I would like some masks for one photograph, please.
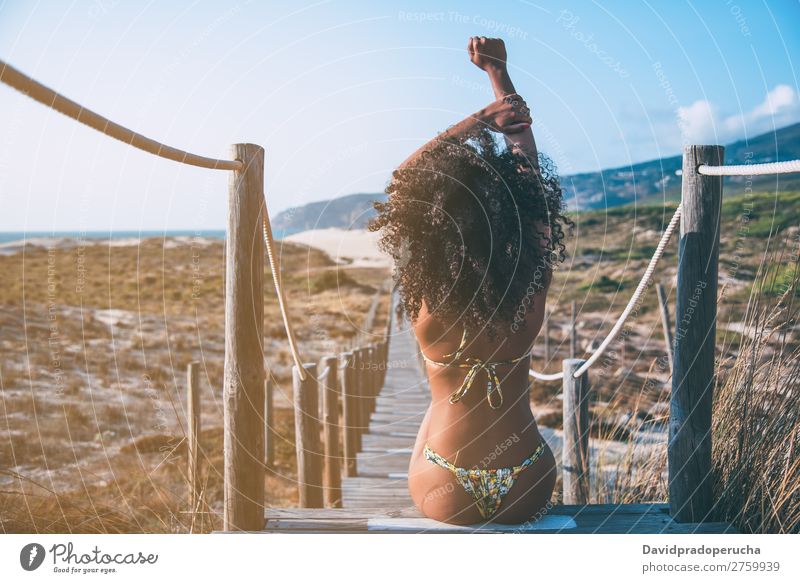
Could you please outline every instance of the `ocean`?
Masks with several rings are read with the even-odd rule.
[[[129,230],[105,231],[0,231],[0,244],[28,239],[51,238],[60,238],[64,237],[73,238],[100,239],[148,238],[155,237],[159,238],[172,237],[197,237],[225,239],[225,230],[171,230],[167,231],[155,230],[143,230],[139,231]],[[275,239],[280,239],[300,231],[300,229],[275,229],[274,233]]]

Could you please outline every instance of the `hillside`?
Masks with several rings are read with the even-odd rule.
[[[681,155],[601,171],[563,176],[561,180],[567,202],[577,198],[579,209],[589,209],[613,207],[633,202],[646,203],[680,199],[680,176],[675,173],[681,168]],[[385,193],[360,193],[292,208],[278,214],[273,221],[276,235],[282,237],[306,230],[328,228],[363,229],[374,214],[371,201],[385,199]],[[737,141],[726,146],[726,164],[760,163],[782,160],[800,159],[800,123],[746,140]],[[757,176],[748,181],[748,177],[726,177],[725,182],[725,195],[742,194],[748,186],[755,192],[774,192],[778,190],[800,190],[800,175]]]
[[[676,156],[595,172],[577,174],[561,177],[567,200],[577,199],[579,209],[612,207],[631,202],[645,202],[666,199],[676,201],[679,197],[681,179],[675,172],[681,169],[682,156]],[[800,122],[769,133],[762,134],[748,140],[741,140],[726,146],[725,164],[761,163],[800,158]],[[741,194],[749,186],[755,191],[773,191],[777,188],[795,190],[800,188],[800,177],[796,175],[777,177],[771,176],[757,176],[748,182],[748,177],[729,177],[725,179],[725,194]]]
[[[386,198],[383,193],[358,193],[330,200],[314,202],[301,206],[291,208],[278,214],[273,221],[273,228],[277,237],[281,238],[301,231],[330,228],[363,229],[374,214],[371,201]]]

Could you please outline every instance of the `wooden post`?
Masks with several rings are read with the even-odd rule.
[[[332,356],[323,358],[321,365],[326,372],[320,378],[320,387],[323,405],[325,477],[325,501],[327,506],[337,508],[342,507],[341,475],[339,441],[339,412],[338,361],[337,357]]]
[[[563,494],[564,504],[587,504],[589,500],[589,385],[588,372],[576,379],[572,376],[586,362],[581,359],[565,359],[562,364],[564,376],[563,381],[563,444],[562,448],[563,482]]]
[[[264,419],[265,437],[265,466],[269,468],[274,466],[275,439],[276,435],[274,423],[273,383],[268,372],[265,382]]]
[[[224,417],[224,508],[223,527],[224,531],[247,530],[261,530],[264,526],[264,481],[265,475],[262,409],[265,372],[262,352],[264,296],[263,292],[264,246],[262,240],[263,177],[264,151],[260,146],[249,144],[234,144],[231,153],[232,157],[244,162],[241,170],[231,172],[230,181],[226,248],[225,299],[225,347],[223,401]]]
[[[699,175],[697,168],[700,164],[723,165],[725,149],[721,146],[686,146],[683,154],[681,232],[678,258],[676,324],[668,445],[670,513],[676,522],[700,522],[708,520],[713,506],[711,467],[711,414],[715,377],[715,359],[720,223],[723,177]]]
[[[322,459],[320,439],[320,429],[318,416],[318,392],[317,369],[316,364],[305,363],[304,367],[306,373],[306,381],[301,380],[298,368],[293,366],[293,396],[297,466],[297,475],[299,494],[299,507],[304,508],[320,508],[324,507],[322,473]]]
[[[574,299],[571,303],[570,337],[570,358],[574,360],[577,356],[577,340],[576,321],[577,313],[576,302]]]
[[[187,476],[189,491],[188,503],[190,512],[196,511],[199,501],[200,486],[199,465],[199,440],[201,428],[199,384],[199,362],[190,362],[187,367],[187,439],[188,461]]]
[[[356,422],[355,426],[356,444],[356,452],[362,451],[362,433],[364,432],[365,420],[367,416],[366,403],[366,376],[364,368],[364,349],[360,348],[356,348],[353,352],[354,358],[354,365],[355,379],[354,383],[356,408]]]
[[[356,412],[357,408],[355,390],[354,352],[347,352],[342,355],[342,365],[340,373],[342,391],[343,433],[344,464],[346,476],[351,477],[356,475]]]
[[[662,284],[658,283],[656,287],[659,302],[663,333],[666,346],[666,350],[671,371],[673,368],[673,339],[670,320],[668,302],[666,293]]]
[[[370,414],[374,411],[378,389],[379,376],[378,363],[378,345],[374,343],[368,347],[367,357],[368,361],[367,374],[369,387],[368,410]]]
[[[385,379],[388,372],[388,359],[389,341],[387,336],[381,343],[381,365],[380,386],[381,390],[385,383]]]
[[[544,332],[544,366],[549,365],[550,359],[550,316],[551,314],[549,310],[545,310],[545,315],[543,324]]]

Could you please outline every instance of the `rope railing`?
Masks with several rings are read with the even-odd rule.
[[[679,204],[666,228],[652,257],[637,287],[625,308],[612,329],[600,345],[584,364],[575,371],[572,377],[577,378],[583,374],[599,359],[616,337],[627,319],[651,281],[654,272],[679,221],[681,214],[681,205]],[[548,381],[563,379],[564,372],[546,374],[530,369],[530,376],[539,380]]]
[[[697,167],[697,172],[704,175],[715,176],[744,176],[759,175],[780,174],[800,172],[800,160],[793,160],[789,161],[785,161],[755,164],[717,166],[701,165]]]
[[[205,157],[166,145],[133,131],[98,114],[38,82],[0,59],[0,81],[41,103],[93,129],[127,144],[160,157],[176,161],[184,164],[213,169],[228,170],[240,170],[244,164],[238,160],[224,160]]]
[[[282,276],[274,247],[274,240],[268,212],[265,199],[262,214],[263,236],[279,306],[291,353],[300,377],[300,381],[305,381],[307,377],[297,345],[294,330],[288,315],[288,309],[283,287],[282,282]]]
[[[612,329],[601,344],[585,362],[574,374],[574,378],[578,378],[588,370],[602,355],[616,337],[651,280],[655,268],[663,253],[666,246],[680,219],[681,205],[679,204],[662,237],[646,270],[629,302]],[[743,176],[777,174],[800,172],[800,160],[786,161],[756,164],[712,166],[703,164],[697,167],[697,172],[704,175],[715,176]],[[530,368],[530,376],[538,380],[547,381],[553,381],[563,379],[564,375],[563,371],[558,373],[541,373]]]
[[[112,138],[157,156],[193,166],[221,170],[243,171],[244,167],[243,161],[236,159],[232,160],[216,159],[198,155],[166,145],[129,129],[84,107],[76,102],[49,88],[0,59],[0,81],[19,91],[34,100]],[[265,198],[263,208],[263,235],[280,309],[292,356],[302,380],[306,380],[306,373],[298,350],[293,327],[288,316],[288,309],[275,250],[273,237]]]

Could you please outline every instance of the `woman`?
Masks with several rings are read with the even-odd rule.
[[[528,107],[515,91],[506,68],[506,51],[502,40],[472,37],[468,46],[471,60],[488,74],[498,100],[453,126],[417,150],[393,174],[386,203],[374,203],[378,212],[369,229],[381,232],[380,244],[394,259],[401,300],[398,311],[407,313],[425,361],[433,400],[419,429],[409,468],[409,490],[417,508],[431,519],[458,524],[483,522],[520,523],[531,519],[549,503],[556,477],[555,458],[539,432],[530,407],[528,375],[531,348],[542,324],[547,292],[555,264],[564,260],[563,225],[573,223],[561,214],[561,190],[548,160],[536,152]],[[503,134],[509,147],[500,149],[493,136]]]

